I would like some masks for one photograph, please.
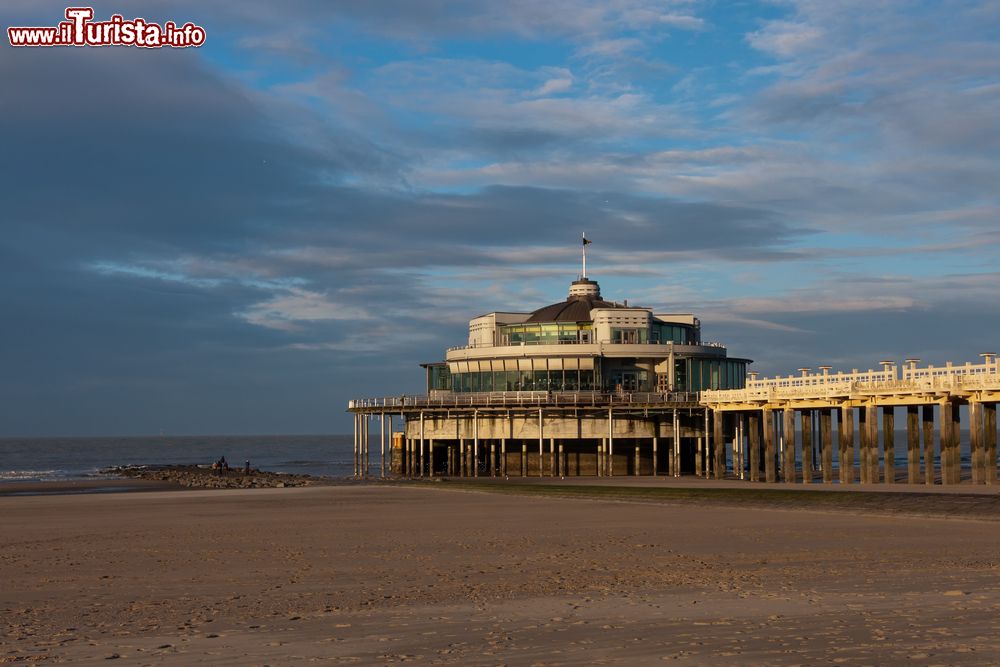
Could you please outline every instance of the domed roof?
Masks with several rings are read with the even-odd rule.
[[[529,323],[566,322],[576,322],[591,321],[590,311],[594,308],[608,308],[621,307],[616,304],[598,298],[587,296],[574,296],[565,301],[549,305],[534,311],[526,321]]]
[[[569,322],[578,322],[591,321],[590,311],[594,308],[612,308],[623,307],[618,304],[601,299],[600,290],[598,282],[583,278],[572,283],[570,289],[570,294],[566,301],[548,305],[533,312],[526,321],[530,323]]]

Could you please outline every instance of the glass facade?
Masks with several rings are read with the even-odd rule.
[[[587,343],[592,342],[592,323],[585,323],[561,322],[559,323],[502,325],[498,327],[499,345]]]
[[[650,331],[650,342],[657,343],[662,343],[673,342],[677,344],[698,344],[697,338],[692,327],[680,325],[653,322]]]
[[[594,370],[572,370],[524,371],[506,371],[459,373],[451,376],[452,390],[456,392],[494,392],[517,391],[592,391],[595,387]]]
[[[452,389],[452,382],[449,370],[447,364],[436,364],[434,365],[428,365],[428,387],[432,390],[448,390]]]
[[[611,328],[611,342],[617,344],[644,344],[648,343],[648,330],[645,328]]]
[[[599,372],[592,370],[523,370],[474,372],[449,374],[447,367],[429,366],[431,389],[449,389],[456,392],[565,391],[592,391],[596,390],[638,392],[669,390],[667,374],[655,375],[639,368],[620,368],[608,372],[603,382]],[[712,358],[682,358],[675,361],[675,383],[672,390],[694,392],[711,389],[736,389],[745,387],[746,361]]]
[[[686,365],[684,383],[681,383],[681,376],[677,374],[677,391],[695,391],[723,389],[737,389],[745,387],[746,363],[742,361],[723,359],[700,359],[694,358],[681,360],[676,363]]]

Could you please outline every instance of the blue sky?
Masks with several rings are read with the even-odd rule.
[[[0,218],[0,435],[183,433],[340,432],[349,426],[343,407],[350,397],[420,391],[420,362],[440,359],[446,347],[464,342],[468,318],[492,310],[531,309],[561,299],[579,270],[579,234],[591,237],[589,269],[607,297],[701,316],[706,339],[722,341],[766,375],[827,363],[839,369],[870,368],[883,358],[966,361],[997,348],[1000,137],[1000,5],[988,2],[659,1],[641,0],[271,2],[136,2],[95,5],[95,14],[198,23],[208,31],[203,49],[4,49],[0,58],[3,208]],[[66,5],[12,0],[0,7],[2,25],[55,25]]]

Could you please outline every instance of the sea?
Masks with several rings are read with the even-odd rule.
[[[210,464],[224,456],[232,467],[242,467],[248,459],[252,467],[267,471],[291,473],[337,478],[351,475],[353,471],[353,437],[349,434],[337,435],[161,436],[126,437],[88,437],[0,438],[0,481],[65,481],[103,479],[111,476],[100,471],[113,466],[142,465]],[[378,462],[378,441],[369,445],[373,464]]]
[[[349,434],[334,435],[166,436],[120,437],[0,438],[0,481],[64,481],[98,479],[114,477],[101,471],[114,466],[145,465],[210,464],[224,456],[232,467],[242,467],[248,459],[252,467],[267,471],[303,474],[335,478],[350,476],[353,472],[353,437]],[[894,442],[897,469],[906,469],[906,430],[896,430]],[[969,433],[962,430],[960,448],[962,464],[966,468],[970,462]],[[369,444],[373,468],[378,465],[379,445],[377,441]],[[834,466],[837,467],[837,435],[834,431]],[[797,441],[801,444],[801,435],[797,433]]]

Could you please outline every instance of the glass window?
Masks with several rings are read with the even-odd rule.
[[[579,389],[579,371],[573,370],[564,371],[564,389],[567,391],[575,391]]]
[[[518,389],[522,391],[528,391],[533,390],[533,377],[531,371],[520,371],[519,384]]]

